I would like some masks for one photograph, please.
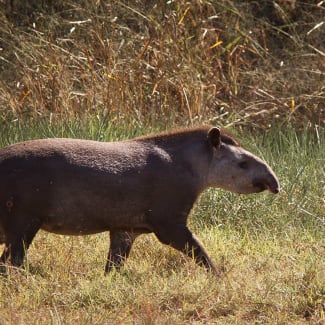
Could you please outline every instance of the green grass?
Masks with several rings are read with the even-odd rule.
[[[29,249],[25,270],[11,269],[7,277],[0,278],[0,324],[29,324],[33,319],[33,324],[323,324],[325,320],[325,226],[324,183],[325,141],[324,130],[317,132],[274,129],[260,135],[237,132],[244,146],[269,162],[279,177],[283,191],[277,196],[265,193],[248,196],[241,196],[213,189],[206,191],[200,198],[193,210],[190,219],[190,227],[205,246],[213,260],[224,267],[225,272],[219,279],[205,272],[180,253],[159,243],[153,235],[144,235],[137,240],[129,259],[122,271],[105,277],[103,273],[109,242],[107,233],[81,237],[59,236],[40,231]],[[127,138],[165,127],[161,125],[143,129],[128,125],[122,126],[95,118],[89,121],[74,120],[51,125],[49,121],[39,122],[29,125],[9,125],[1,131],[0,146],[28,138],[55,136],[80,137],[107,140]]]

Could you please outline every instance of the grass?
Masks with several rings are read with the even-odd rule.
[[[25,270],[10,269],[9,276],[0,278],[0,324],[70,324],[325,324],[325,318],[324,168],[325,154],[324,23],[324,1],[201,1],[126,1],[62,0],[52,1],[22,0],[0,2],[0,146],[27,139],[43,137],[69,137],[102,140],[119,140],[180,125],[215,124],[234,129],[244,146],[269,162],[279,177],[283,190],[278,196],[263,194],[248,196],[240,196],[217,190],[208,190],[199,199],[191,214],[190,225],[217,264],[225,266],[225,273],[220,279],[207,274],[179,253],[161,244],[151,235],[142,236],[137,241],[128,262],[121,272],[104,277],[103,273],[108,247],[108,234],[80,237],[61,237],[40,231],[30,249]]]
[[[325,154],[324,132],[314,135],[309,132],[297,132],[292,129],[284,130],[275,129],[265,136],[238,133],[245,147],[267,160],[274,168],[280,179],[283,189],[280,195],[263,194],[248,196],[240,196],[217,190],[208,190],[201,197],[191,213],[190,225],[216,263],[223,266],[226,271],[220,278],[207,274],[190,260],[172,249],[159,243],[153,235],[144,235],[137,240],[130,257],[123,270],[105,277],[103,273],[109,242],[107,233],[82,237],[60,236],[40,231],[29,250],[25,270],[11,269],[8,276],[0,278],[0,296],[1,324],[29,323],[32,318],[35,324],[244,324],[323,324],[325,320],[325,245],[324,168]],[[86,128],[76,121],[73,125],[66,122],[46,128],[49,123],[26,126],[19,132],[19,127],[3,129],[1,145],[27,138],[54,136],[65,136],[103,139],[126,138],[148,131],[141,129],[134,129],[128,134],[125,129],[91,120]]]
[[[290,122],[299,128],[309,123],[324,127],[324,70],[323,25],[324,7],[323,2],[283,1],[274,2],[240,1],[142,1],[138,2],[81,0],[51,1],[6,1],[0,11],[0,117],[5,121],[18,118],[22,120],[51,116],[52,120],[82,116],[86,118],[98,115],[120,123],[129,122],[141,125],[160,122],[186,125],[205,122],[219,123],[226,126],[240,125],[263,129],[276,125]]]

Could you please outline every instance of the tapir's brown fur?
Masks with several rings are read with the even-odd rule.
[[[274,193],[279,192],[279,184],[268,164],[241,148],[236,140],[214,127],[201,127],[138,138],[125,141],[108,143],[84,140],[66,139],[47,139],[22,142],[0,149],[0,243],[6,244],[1,259],[2,264],[10,259],[11,264],[17,266],[22,265],[25,253],[39,229],[60,234],[75,235],[92,234],[110,230],[110,247],[105,272],[110,271],[114,267],[120,267],[129,254],[134,238],[143,233],[154,232],[160,241],[188,254],[199,264],[209,269],[215,269],[208,255],[187,227],[187,218],[194,203],[201,192],[208,187],[213,186],[245,194],[257,192],[267,189]]]

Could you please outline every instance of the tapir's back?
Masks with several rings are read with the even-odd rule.
[[[23,165],[31,163],[30,168],[42,163],[42,166],[55,167],[55,163],[63,163],[67,165],[81,166],[94,168],[100,170],[110,170],[114,172],[122,171],[126,168],[131,168],[136,165],[143,164],[143,159],[148,151],[146,146],[140,145],[136,142],[129,141],[115,142],[102,142],[87,140],[59,138],[61,139],[43,139],[33,140],[17,143],[4,148],[0,149],[0,169],[11,169],[13,164],[18,166],[21,162]]]

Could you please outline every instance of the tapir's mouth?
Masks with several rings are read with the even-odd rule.
[[[255,182],[254,184],[253,182],[253,186],[256,190],[256,192],[261,192],[267,189],[267,186],[264,184],[259,182]]]
[[[271,188],[268,189],[274,194],[278,194],[280,192],[280,188],[278,187],[274,188],[273,189]]]
[[[280,190],[279,186],[273,186],[260,182],[254,182],[253,185],[257,190],[256,192],[261,192],[265,190],[269,190],[271,193],[276,194],[280,192]]]

